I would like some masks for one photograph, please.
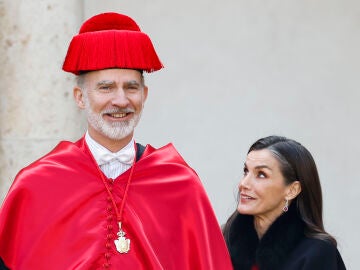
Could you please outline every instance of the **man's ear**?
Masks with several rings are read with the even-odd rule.
[[[146,101],[148,94],[148,87],[146,86],[144,86],[143,95],[144,99],[144,103]]]
[[[143,97],[142,106],[143,108],[148,95],[148,87],[146,86],[144,86],[143,91]]]
[[[288,187],[287,194],[285,198],[286,199],[291,201],[299,195],[301,191],[301,183],[298,181],[293,181]]]
[[[75,101],[77,105],[80,109],[85,109],[85,105],[83,91],[82,89],[76,86],[73,90],[73,94]]]

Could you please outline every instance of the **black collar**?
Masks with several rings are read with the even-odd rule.
[[[261,270],[268,270],[281,269],[288,256],[304,236],[304,224],[301,220],[298,214],[295,206],[291,206],[288,211],[279,217],[269,228],[260,241],[259,240],[254,227],[253,216],[243,215],[239,214],[234,221],[230,229],[229,240],[230,238],[229,249],[230,253],[235,270],[250,270],[252,265],[257,264]]]

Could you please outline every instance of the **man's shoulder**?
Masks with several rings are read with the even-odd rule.
[[[169,179],[172,179],[172,183],[182,183],[182,190],[187,188],[195,190],[195,187],[199,187],[203,188],[200,180],[196,171],[190,166],[188,164],[177,150],[171,142],[159,148],[155,148],[147,143],[143,154],[137,165],[139,172],[143,170],[153,176],[156,175],[160,179],[168,179],[163,183],[169,183]]]
[[[169,143],[165,145],[158,148],[156,148],[149,144],[147,144],[143,151],[143,157],[160,158],[164,161],[179,163],[181,163],[187,166],[189,166],[188,165],[182,156],[178,151],[173,144],[174,143]]]
[[[61,141],[54,147],[54,148],[44,155],[27,166],[23,169],[27,169],[47,161],[56,158],[61,159],[65,161],[67,160],[66,158],[75,154],[80,150],[80,146],[79,142]]]
[[[174,169],[177,168],[177,169],[186,171],[192,175],[197,176],[196,172],[185,160],[172,143],[169,143],[159,148],[155,148],[149,144],[147,144],[143,152],[142,156],[140,160],[143,165],[147,167],[151,166],[164,168],[165,166],[169,168],[170,167]]]
[[[81,149],[81,145],[80,141],[75,142],[65,141],[60,141],[51,151],[39,158],[20,170],[16,176],[16,179],[20,177],[27,177],[33,175],[32,172],[36,172],[40,169],[45,170],[54,171],[55,168],[61,168],[61,166],[72,165],[75,161],[77,162],[81,161],[83,156],[85,155],[84,151]]]
[[[31,194],[40,190],[55,190],[61,187],[69,186],[82,185],[88,183],[89,179],[98,176],[98,172],[89,152],[84,149],[84,145],[80,144],[77,142],[62,141],[52,150],[45,155],[19,171],[14,180],[10,188],[8,193],[13,195],[20,194]]]

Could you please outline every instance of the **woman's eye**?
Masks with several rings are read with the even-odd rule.
[[[248,170],[249,169],[245,168],[243,170],[243,174],[245,177],[248,173]]]
[[[266,174],[262,172],[258,172],[258,177],[261,178],[267,178],[267,175]]]

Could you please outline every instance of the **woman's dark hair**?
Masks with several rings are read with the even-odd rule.
[[[329,241],[336,245],[336,240],[324,230],[323,219],[322,214],[323,210],[322,203],[322,194],[319,176],[315,162],[312,156],[308,150],[298,142],[281,136],[269,136],[258,140],[251,146],[248,152],[265,149],[269,150],[278,161],[280,165],[280,169],[287,185],[295,181],[299,181],[301,185],[301,193],[290,203],[296,205],[299,215],[305,225],[305,230],[304,232],[307,237],[320,239]],[[223,232],[226,242],[229,243],[229,233],[232,223],[239,213],[236,209],[224,226]]]

